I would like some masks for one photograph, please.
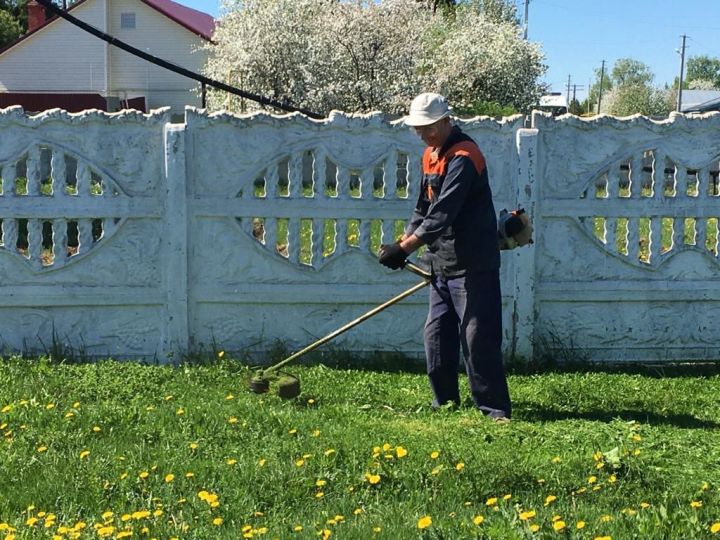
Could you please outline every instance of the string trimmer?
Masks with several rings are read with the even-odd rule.
[[[250,379],[250,390],[255,393],[265,393],[269,391],[271,381],[277,380],[277,391],[279,396],[286,399],[291,399],[300,395],[300,382],[298,378],[290,374],[278,371],[279,369],[331,340],[423,288],[430,283],[431,277],[429,273],[412,263],[407,262],[404,268],[422,277],[423,281],[369,311],[357,318],[279,362],[259,372]]]

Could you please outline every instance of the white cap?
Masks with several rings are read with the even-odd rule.
[[[432,124],[450,115],[451,108],[448,105],[446,98],[440,94],[432,93],[424,93],[417,96],[411,103],[408,115],[404,117],[404,123],[409,126],[418,127]]]

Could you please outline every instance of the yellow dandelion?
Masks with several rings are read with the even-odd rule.
[[[237,462],[237,460],[232,458],[227,460],[226,459],[226,464],[231,466],[236,464]]]
[[[590,476],[588,479],[588,483],[591,484],[593,484],[597,482],[597,477],[595,476]]]
[[[365,478],[371,485],[375,485],[379,483],[381,479],[382,478],[378,475],[367,473],[366,472],[365,477]]]
[[[115,527],[111,526],[104,526],[97,529],[97,534],[101,537],[105,537],[110,536],[114,533],[115,529]]]
[[[402,458],[407,456],[408,455],[408,451],[403,447],[401,446],[397,446],[399,447],[396,447],[395,451],[397,458]]]
[[[193,472],[189,471],[185,473],[185,477],[187,478],[191,478],[195,476]]]
[[[152,514],[154,517],[158,517],[162,516],[164,512],[160,509],[156,509]]]
[[[324,529],[318,534],[324,539],[322,540],[326,540],[332,536],[332,531],[328,529]]]
[[[646,509],[650,507],[650,504],[646,502],[642,502],[641,501],[640,506],[642,509]]]
[[[579,529],[583,529],[586,525],[586,522],[584,521],[578,521],[576,524],[576,529],[581,530]]]
[[[166,483],[170,483],[173,482],[174,478],[174,474],[170,473],[165,476],[164,480]]]
[[[141,471],[138,476],[140,477],[138,478],[144,479],[148,478],[149,474],[149,472],[147,471]]]
[[[720,533],[720,522],[715,522],[717,523],[713,523],[710,527],[710,531],[712,534],[716,534]]]
[[[430,458],[432,459],[436,459],[440,456],[440,452],[438,451],[433,451],[432,453],[431,451]]]
[[[53,403],[48,403],[45,408],[48,410],[55,408],[55,404]]]
[[[104,521],[109,521],[114,515],[115,514],[111,511],[106,511],[100,516],[102,517]]]
[[[703,506],[703,505],[702,501],[691,501],[690,506],[693,508],[699,508]]]
[[[380,533],[382,529],[381,528],[376,526],[377,527],[373,527],[373,532],[376,533]]]
[[[555,463],[559,463],[561,462],[561,458],[558,456],[556,456],[552,458],[552,462]]]
[[[102,428],[98,426],[94,426],[92,429],[93,432],[97,433],[103,430],[102,429]]]
[[[326,480],[322,479],[318,479],[315,484],[317,488],[318,487],[321,487],[327,484]]]
[[[295,461],[295,466],[297,467],[301,467],[305,464],[305,460],[301,458]]]
[[[129,514],[123,514],[120,519],[124,522],[128,521],[132,519],[132,516]]]
[[[225,352],[224,350],[220,350],[219,352],[218,350],[217,357],[219,358],[223,358],[225,354]]]
[[[442,465],[436,467],[431,471],[431,475],[435,476],[439,474],[442,471],[443,467]]]
[[[79,453],[81,454],[79,455],[80,459],[82,459],[86,458],[90,455],[90,451],[89,450],[85,450]]]
[[[316,401],[312,398],[309,398],[307,401],[307,402],[309,405],[313,405],[315,402]]]
[[[25,524],[31,527],[35,525],[38,521],[38,518],[34,517],[30,517],[26,520]]]
[[[472,520],[475,525],[479,525],[483,523],[485,519],[484,516],[480,515],[476,515]]]
[[[462,462],[460,462],[456,464],[455,468],[457,471],[461,471],[463,468],[464,470],[465,464]]]
[[[47,446],[40,446],[37,448],[37,452],[39,453],[42,453],[47,451]]]
[[[353,512],[354,515],[358,515],[363,513],[363,509],[361,508],[356,508]]]
[[[303,530],[303,526],[301,525],[295,525],[293,529],[294,532],[301,532]]]
[[[537,532],[540,528],[540,525],[536,524],[531,524],[529,528],[533,533]]]
[[[487,499],[486,504],[488,506],[493,506],[497,504],[498,500],[496,497],[492,497]]]
[[[603,522],[609,522],[613,519],[611,515],[604,515],[599,519]]]
[[[225,400],[232,400],[236,397],[232,394],[228,394],[227,396],[226,394]]]
[[[238,422],[238,418],[236,417],[231,417],[228,419],[228,423],[231,424],[236,424]]]
[[[319,437],[321,433],[322,432],[318,429],[317,429],[313,431],[312,434],[313,437]]]
[[[324,496],[324,492],[320,491],[319,491],[315,494],[315,498],[323,498]]]
[[[611,474],[608,479],[609,484],[610,483],[614,483],[617,481],[617,477],[615,474]]]
[[[641,454],[641,450],[640,449],[636,449],[633,451],[633,455],[636,456],[640,455]]]
[[[218,526],[222,525],[223,521],[224,520],[220,517],[217,517],[212,520],[213,525]]]
[[[530,511],[521,512],[519,515],[519,519],[522,521],[526,521],[531,519],[535,517],[536,516],[536,512],[534,510],[530,510]]]
[[[563,520],[558,520],[553,523],[553,529],[558,532],[562,531],[566,528],[566,524]]]
[[[194,442],[189,444],[189,448],[192,450],[196,450],[198,448],[198,444]]]
[[[290,429],[288,433],[292,435],[293,435],[297,433],[297,429],[295,428],[291,428],[293,429]]]
[[[547,506],[549,505],[557,499],[557,497],[553,495],[548,495],[545,500],[544,505]]]
[[[258,460],[258,466],[263,467],[265,465],[266,461],[266,459],[262,458]]]
[[[335,449],[329,448],[324,453],[325,456],[327,457],[331,455],[336,452]]]
[[[429,516],[423,516],[418,520],[417,524],[417,528],[420,529],[425,529],[431,526],[432,524],[432,518]]]
[[[609,536],[599,536],[594,538],[593,540],[612,540],[612,537],[608,535]]]
[[[502,497],[504,501],[507,501],[511,499],[512,497],[512,495],[511,494],[507,494]]]

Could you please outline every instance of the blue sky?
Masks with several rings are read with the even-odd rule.
[[[605,59],[607,68],[611,69],[616,59],[628,57],[641,61],[648,65],[655,76],[655,84],[659,86],[670,83],[679,75],[681,36],[686,33],[686,57],[701,55],[720,57],[720,0],[529,0],[528,39],[541,44],[546,57],[545,62],[549,68],[543,80],[549,84],[552,90],[565,92],[569,75],[572,83],[578,85],[577,98],[584,99],[589,83],[594,77],[594,71]],[[219,10],[217,0],[176,0],[183,4],[216,16]],[[516,0],[519,14],[524,14],[524,0]]]

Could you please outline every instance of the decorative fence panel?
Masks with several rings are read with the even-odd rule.
[[[375,115],[350,117],[339,113],[319,122],[297,115],[210,116],[188,108],[185,123],[172,124],[166,111],[149,115],[49,112],[30,118],[17,108],[0,111],[0,351],[59,352],[72,348],[76,356],[159,359],[211,348],[262,353],[279,341],[291,349],[310,343],[418,282],[411,273],[386,271],[375,262],[378,246],[399,236],[417,196],[422,143],[409,129]],[[502,254],[504,336],[506,353],[527,357],[547,349],[582,351],[577,358],[597,361],[719,359],[720,351],[712,325],[720,310],[718,250],[720,115],[691,119],[676,115],[667,121],[563,118],[534,114],[532,129],[523,128],[524,119],[460,121],[464,130],[478,141],[486,156],[497,210],[523,205],[535,219],[535,245]],[[427,294],[418,293],[325,345],[359,353],[383,350],[421,356]]]
[[[573,343],[592,360],[692,360],[720,358],[720,345],[714,328],[720,314],[720,284],[718,250],[720,114],[697,119],[674,115],[668,120],[657,123],[641,117],[624,120],[602,117],[588,122],[576,118],[554,119],[536,113],[532,121],[539,138],[538,176],[541,180],[536,222],[541,231],[536,249],[536,336],[552,336],[561,343]]]

